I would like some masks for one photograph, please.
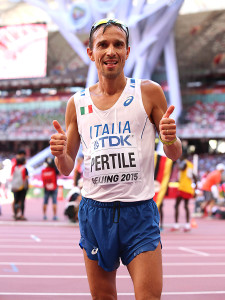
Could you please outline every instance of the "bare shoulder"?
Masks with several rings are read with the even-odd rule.
[[[74,95],[71,97],[70,98],[67,103],[66,113],[65,118],[66,126],[68,129],[69,124],[72,122],[76,121],[76,112],[74,100]]]
[[[77,118],[76,110],[75,105],[74,99],[75,95],[68,100],[67,105],[65,117],[66,128],[67,138],[67,152],[72,159],[75,160],[76,155],[80,144],[80,136],[78,131]]]
[[[162,88],[159,84],[151,80],[142,80],[141,83],[141,87],[142,95],[143,97],[147,97],[147,99],[151,99],[151,101],[156,101],[160,99],[158,98],[165,98]]]
[[[151,80],[142,80],[141,83],[141,88],[143,104],[148,115],[150,119],[150,121],[154,123],[153,117],[154,111],[159,109],[161,111],[165,112],[167,108],[167,104],[165,96],[163,91],[160,85],[157,83]]]
[[[141,81],[141,90],[142,88],[143,92],[148,92],[146,91],[150,92],[148,91],[156,92],[161,89],[161,86],[157,83],[151,80],[143,79]]]

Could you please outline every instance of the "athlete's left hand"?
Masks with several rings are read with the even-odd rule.
[[[171,118],[170,117],[170,116],[173,112],[175,108],[175,106],[171,105],[167,110],[160,121],[159,126],[159,128],[161,139],[168,142],[174,140],[176,137],[176,127],[175,120]]]

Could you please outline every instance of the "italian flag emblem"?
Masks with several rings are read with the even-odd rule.
[[[87,105],[89,106],[81,107],[80,108],[81,115],[85,115],[88,114],[93,113],[92,105]]]

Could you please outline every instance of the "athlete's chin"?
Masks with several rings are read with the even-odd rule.
[[[119,75],[121,73],[117,72],[106,72],[108,73],[103,73],[103,76],[107,79],[116,79]]]

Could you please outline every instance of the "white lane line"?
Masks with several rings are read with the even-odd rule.
[[[69,249],[73,250],[76,249],[80,249],[80,247],[78,246],[72,245],[68,246],[54,245],[39,245],[41,246],[33,245],[0,245],[0,249],[1,248],[5,249],[3,248],[18,249]]]
[[[55,243],[59,244],[64,243],[73,244],[77,244],[79,243],[79,239],[61,240],[62,239],[55,240],[51,240],[47,238],[43,239],[42,237],[42,242],[49,243]],[[9,242],[16,243],[14,242],[25,243],[30,243],[30,239],[1,239],[0,237],[0,244],[3,243]]]
[[[49,243],[50,244],[56,243],[57,244],[78,244],[80,240],[80,238],[74,238],[61,240],[61,239],[51,239],[47,237],[42,237],[41,240],[47,244]],[[11,238],[13,239],[5,238],[6,239],[0,238],[0,244],[5,243],[29,243],[30,241],[30,239],[20,238],[22,239],[16,238]],[[195,246],[191,243],[187,243],[187,245],[183,245],[183,243],[176,243],[178,244],[174,246],[174,249],[179,246],[183,246],[196,247],[196,243]],[[218,246],[213,242],[215,246],[215,249],[225,249],[225,245],[224,247],[219,245]],[[164,241],[163,246],[164,244],[163,249],[165,248],[166,250],[170,250],[172,249],[165,245],[166,244]],[[200,247],[204,247],[204,249],[205,249],[204,245],[199,245],[198,248]],[[208,244],[209,242],[207,241],[206,243]],[[224,248],[219,248],[222,247]]]
[[[41,242],[41,239],[36,236],[32,234],[30,235],[31,239],[32,239],[37,242]],[[17,245],[17,247],[18,247],[18,246]]]
[[[43,239],[40,238],[35,235],[31,234],[30,237],[35,240],[37,241],[40,239],[40,241],[45,242],[45,244],[51,244],[55,243],[59,245],[60,244],[69,244],[74,245],[79,244],[80,239],[75,238],[60,240],[62,239],[52,239],[52,240],[46,237],[42,238]],[[7,239],[0,238],[0,248],[13,247],[21,247],[23,246],[9,245],[2,245],[2,243],[12,242],[14,244],[18,242],[19,243],[28,243],[31,241],[28,239],[17,239],[11,238],[13,239],[5,238]],[[225,250],[225,246],[221,245],[208,246],[200,245],[193,245],[190,243],[189,242],[188,246],[193,249],[203,249],[203,248],[207,250]],[[176,245],[172,246],[166,246],[166,244],[163,248],[163,250],[176,250],[179,245],[183,243],[181,243],[179,242],[177,246]],[[184,246],[179,246],[185,248],[185,244]],[[207,240],[205,243],[209,243]],[[22,245],[25,247],[26,247],[26,245]],[[167,243],[162,243],[165,244]],[[56,246],[51,246],[54,247]]]
[[[209,241],[208,239],[202,240],[190,240],[186,239],[188,240],[175,240],[177,241],[169,240],[165,240],[163,241],[162,239],[163,244],[167,245],[168,244],[181,244],[185,243],[186,245],[186,243],[190,244],[194,243],[197,244],[195,243],[202,244],[207,243],[208,245]],[[218,240],[213,240],[213,244],[217,243],[222,244],[224,244],[225,242],[225,240],[221,240],[217,239]]]
[[[86,264],[82,263],[61,263],[55,262],[51,263],[49,262],[45,263],[39,262],[15,262],[13,263],[19,266],[66,266],[70,267],[71,265],[71,267],[78,266],[83,266]],[[0,265],[7,265],[12,264],[12,262],[0,262]]]
[[[55,233],[55,231],[48,231],[47,229],[43,229],[43,231],[36,231],[36,230],[32,228],[32,231],[31,229],[27,231],[21,232],[14,231],[13,233],[6,233],[4,234],[1,230],[1,239],[14,239],[14,238],[18,239],[19,237],[23,238],[27,238],[27,235],[31,234],[35,234],[44,238],[51,240],[58,239],[60,234],[61,236],[62,234],[63,239],[72,240],[77,238],[78,239],[80,238],[80,234],[74,234],[74,232],[70,232],[72,233],[68,234],[68,229],[66,232],[62,231],[63,232],[58,232],[58,234]],[[14,230],[16,230],[15,228]]]
[[[86,296],[90,297],[92,295],[89,293],[46,293],[30,293],[12,292],[0,292],[0,295],[4,295],[6,296],[10,295],[17,296],[66,296]],[[225,291],[197,291],[195,292],[163,292],[162,295],[175,295],[173,296],[180,295],[212,295],[225,294]],[[134,293],[123,293],[117,292],[118,296],[134,296]]]
[[[194,245],[196,246],[191,246],[192,249],[199,249],[214,250],[225,250],[225,246],[216,246],[218,245],[212,246],[208,246],[200,245],[202,246],[198,245],[199,246]],[[170,246],[166,247],[167,246],[163,247],[163,249],[168,250],[176,250],[177,248],[177,246]]]
[[[35,256],[39,256],[43,257],[47,256],[56,257],[83,257],[83,253],[52,253],[34,253],[30,252],[26,253],[15,253],[17,252],[12,253],[8,252],[2,253],[0,251],[0,256],[31,256],[29,257]]]
[[[86,279],[87,277],[87,275],[0,275],[0,278],[6,278],[10,279],[15,278],[19,279],[24,278],[35,279],[39,278],[40,279]],[[163,278],[169,278],[167,279],[174,278],[178,278],[176,279],[185,278],[225,278],[225,274],[190,274],[186,275],[180,274],[176,274],[178,275],[163,275]],[[116,278],[121,279],[130,279],[130,276],[128,275],[117,275]]]
[[[178,254],[164,254],[163,252],[163,257],[169,257],[173,258],[173,257],[177,258],[180,257],[178,258],[184,257],[188,257],[192,258],[195,257],[199,257],[199,258],[202,256],[199,256],[199,252],[197,256],[196,253],[192,253],[180,254],[176,253]],[[217,254],[213,253],[214,254],[210,254],[210,258],[215,257],[225,257],[225,253],[221,253]]]
[[[225,264],[225,262],[200,262],[202,263],[198,262],[197,263],[193,262],[189,262],[187,263],[181,262],[182,263],[177,263],[173,262],[175,263],[163,263],[163,266],[173,266],[171,267],[178,266],[224,266]]]
[[[12,221],[0,221],[0,226],[2,225],[5,227],[10,225],[14,227],[24,227],[24,228],[32,226],[48,227],[62,227],[60,228],[67,227],[71,227],[78,228],[79,225],[77,224],[64,222],[60,221],[56,222],[36,222],[28,221],[30,222],[16,221],[18,222]]]
[[[189,274],[185,275],[181,274],[179,275],[166,275],[162,277],[165,278],[224,278],[225,276],[225,274]]]
[[[199,251],[184,247],[178,247],[179,250],[188,252],[203,256],[210,256],[208,253]]]
[[[10,248],[13,249],[55,249],[80,249],[80,247],[78,246],[76,246],[71,242],[72,245],[67,246],[65,245],[42,245],[38,246],[30,245],[0,245],[0,249]],[[198,254],[201,255],[209,256],[210,254],[200,251],[194,249],[196,249],[202,248],[200,247],[190,247],[192,248],[184,247],[171,247],[171,249],[175,250],[179,249],[180,250]],[[209,250],[225,250],[225,247],[221,247],[217,246],[219,247],[204,247],[204,249]],[[169,249],[165,247],[164,250],[168,250]]]
[[[49,235],[51,234],[51,238],[55,237],[56,239],[61,233],[65,234],[63,236],[64,240],[66,238],[68,239],[72,237],[78,237],[80,236],[80,232],[76,231],[74,231],[74,228],[66,228],[61,230],[60,228],[57,228],[57,232],[55,228],[51,229],[52,228],[42,228],[41,230],[37,230],[39,229],[35,227],[26,228],[20,229],[22,228],[11,228],[12,230],[11,232],[9,227],[8,226],[6,231],[3,231],[1,226],[0,225],[1,231],[1,237],[9,238],[11,237],[25,236],[30,233],[32,232],[36,234]]]
[[[6,265],[15,264],[19,266],[66,266],[70,267],[79,266],[83,266],[86,264],[82,263],[71,263],[73,262],[68,263],[50,262],[9,262],[0,262],[0,265]],[[200,263],[163,263],[163,266],[173,266],[171,267],[178,266],[219,266],[225,266],[225,262],[215,262],[217,263],[212,262],[212,263],[207,262],[204,262]]]
[[[164,295],[175,295],[173,296],[180,295],[212,295],[221,294],[225,294],[225,291],[196,291],[196,292],[194,291],[192,292],[165,292],[161,294]]]
[[[41,253],[27,252],[23,253],[13,252],[0,252],[0,257],[3,256],[17,256],[15,257],[24,256],[28,257],[37,256],[43,257],[45,256],[64,257],[83,257],[83,253],[82,252],[80,253],[50,253],[52,252],[46,253]],[[197,256],[196,253],[188,253],[184,254],[163,254],[163,258],[167,257],[174,258],[172,257],[179,258],[183,258],[190,257],[188,258],[199,257],[200,259],[199,252]],[[210,254],[210,258],[217,257],[225,257],[225,254],[223,253],[219,254]]]
[[[29,293],[13,292],[15,293],[9,292],[0,292],[0,296],[1,295],[9,296],[7,295],[14,296],[86,296],[90,297],[92,295],[89,293]],[[130,296],[134,295],[134,293],[118,293],[118,295]]]
[[[87,275],[16,275],[18,276],[12,275],[0,275],[0,278],[8,278],[6,279],[15,278],[20,279],[24,278],[35,279],[87,279]],[[130,278],[130,276],[127,276],[127,278]]]

